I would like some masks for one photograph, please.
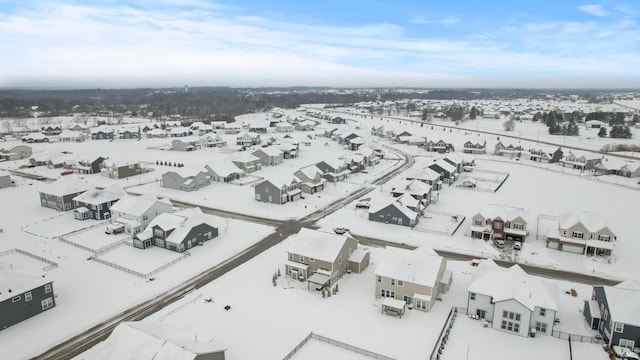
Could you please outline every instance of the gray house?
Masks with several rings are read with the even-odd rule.
[[[73,168],[77,173],[82,174],[93,174],[100,173],[102,163],[106,158],[99,156],[80,156],[82,157],[76,158],[76,162]]]
[[[125,195],[125,191],[117,184],[114,184],[104,189],[95,189],[87,191],[73,198],[75,210],[74,211],[74,217],[79,220],[91,219],[102,220],[109,219],[111,216],[110,207]]]
[[[142,174],[143,172],[139,161],[104,161],[102,164],[103,168],[101,169],[101,173],[106,176],[112,179],[120,179],[128,177]]]
[[[395,198],[383,198],[372,201],[369,211],[369,220],[378,222],[389,223],[406,226],[413,227],[418,223],[420,217],[419,213],[410,209]]]
[[[49,184],[44,184],[39,191],[41,206],[51,208],[60,211],[67,211],[75,208],[75,204],[73,200],[75,197],[93,188],[90,184],[77,178],[74,176],[65,176],[54,182]]]
[[[319,168],[314,165],[310,165],[300,169],[293,174],[293,175],[299,179],[301,183],[300,187],[303,192],[311,194],[324,190],[324,184],[326,180],[322,176],[322,172]]]
[[[203,147],[202,140],[197,137],[183,137],[179,138],[172,139],[172,149],[178,151],[192,151],[200,149]]]
[[[318,163],[316,165],[323,173],[322,177],[330,182],[335,182],[344,180],[350,172],[348,168],[347,164],[344,160],[338,159],[333,159],[329,160],[325,160]]]
[[[283,163],[284,155],[282,150],[274,146],[270,146],[268,147],[264,147],[257,150],[251,154],[259,158],[262,166],[273,166]]]
[[[55,306],[55,300],[52,282],[40,277],[35,277],[24,274],[0,270],[0,331],[47,310]]]
[[[251,154],[245,152],[243,153],[235,153],[228,158],[239,168],[243,170],[247,173],[250,173],[261,169],[262,164],[260,158]]]
[[[593,289],[591,299],[585,301],[583,309],[583,314],[587,322],[591,328],[598,331],[604,341],[609,347],[616,346],[628,348],[636,352],[640,351],[640,313],[637,306],[640,302],[640,288],[638,283],[633,281],[626,281],[614,286],[595,286]]]
[[[8,171],[0,170],[0,188],[2,188],[11,187],[12,185],[11,181],[10,174]]]
[[[223,160],[215,163],[210,163],[204,166],[211,177],[212,181],[223,182],[229,182],[239,178],[245,175],[245,171],[239,168],[236,164],[231,161],[227,160]]]
[[[281,180],[269,179],[263,181],[255,185],[254,190],[255,196],[255,200],[277,204],[283,204],[301,198],[300,182],[293,176]]]
[[[211,224],[204,216],[200,208],[189,208],[173,213],[164,213],[159,215],[152,220],[144,231],[134,236],[133,243],[134,247],[144,249],[154,246],[162,247],[173,251],[182,252],[218,236],[218,228]]]
[[[208,171],[203,168],[202,169],[194,168],[177,168],[166,172],[162,175],[161,186],[166,188],[185,191],[194,191],[211,184],[212,180]]]

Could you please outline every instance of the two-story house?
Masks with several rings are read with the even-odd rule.
[[[158,199],[154,194],[146,194],[138,196],[125,195],[117,202],[111,206],[111,218],[114,223],[124,224],[125,233],[133,235],[137,234],[143,231],[148,224],[157,216],[164,213],[173,213],[173,206],[171,202],[168,198]]]
[[[104,160],[102,166],[101,173],[106,176],[112,179],[121,179],[126,178],[132,176],[139,175],[143,173],[143,169],[142,169],[139,161],[114,161]]]
[[[551,231],[546,238],[546,244],[548,248],[580,254],[593,255],[611,255],[615,244],[616,238],[615,234],[608,225],[606,219],[597,213],[582,211],[564,213],[559,215],[559,223],[558,228]]]
[[[184,191],[195,191],[211,184],[212,180],[208,171],[203,168],[189,167],[182,167],[169,170],[162,175],[161,186],[166,188]]]
[[[440,159],[433,163],[428,165],[428,168],[434,171],[439,174],[441,179],[445,182],[450,184],[456,180],[458,173],[455,166],[451,164],[443,159]]]
[[[511,144],[505,145],[501,142],[497,142],[495,146],[494,151],[494,155],[502,156],[512,158],[520,158],[524,152],[524,148],[520,145],[515,145]]]
[[[300,183],[298,179],[292,175],[290,176],[286,176],[281,179],[272,178],[266,179],[256,184],[254,188],[255,200],[258,201],[267,202],[277,204],[282,204],[299,199],[301,196]]]
[[[404,226],[413,227],[417,224],[420,218],[420,213],[416,207],[420,208],[419,201],[408,195],[407,195],[396,198],[392,197],[375,197],[371,199],[368,214],[368,219],[372,221],[395,224]],[[409,207],[414,205],[414,210]],[[414,200],[412,205],[410,200]]]
[[[101,156],[94,156],[84,155],[76,158],[76,162],[74,166],[74,171],[80,174],[93,174],[100,173],[102,164],[105,158]]]
[[[238,145],[247,146],[256,145],[260,143],[261,142],[260,135],[255,133],[245,133],[247,132],[239,134],[236,136],[236,144]]]
[[[187,137],[181,137],[173,139],[171,143],[172,149],[176,151],[193,151],[201,149],[203,146],[201,138],[193,136]]]
[[[15,272],[0,270],[0,331],[47,310],[52,308],[56,305],[52,281],[41,277],[37,277]]]
[[[260,170],[262,166],[260,158],[249,153],[245,152],[240,152],[238,153],[230,154],[229,158],[237,167],[243,170],[247,173],[256,172],[254,171]]]
[[[102,220],[109,219],[111,216],[110,207],[126,194],[124,190],[117,184],[114,184],[104,189],[95,189],[87,191],[73,198],[74,206],[75,204],[74,216],[76,219],[81,220],[91,219]]]
[[[633,281],[626,281],[614,286],[594,286],[590,300],[586,300],[583,307],[583,314],[587,322],[591,328],[599,332],[606,345],[610,347],[617,346],[628,348],[636,352],[640,352],[640,313],[638,310],[638,304],[640,304],[640,287],[638,283]]]
[[[105,126],[98,126],[100,127],[92,128],[90,131],[91,139],[96,140],[113,139],[114,137],[114,131],[112,128]]]
[[[39,191],[39,194],[41,206],[51,208],[60,211],[67,211],[75,208],[75,204],[73,200],[75,197],[93,188],[93,186],[87,182],[71,175],[63,177],[52,183],[42,185]]]
[[[334,182],[343,181],[347,177],[350,172],[345,161],[341,159],[330,159],[321,161],[315,164],[323,173],[322,177],[330,182]]]
[[[421,209],[426,208],[431,202],[432,187],[425,183],[418,180],[401,180],[393,182],[390,186],[390,195],[394,197],[399,197],[406,194],[421,202]]]
[[[330,287],[347,272],[359,272],[364,270],[369,260],[368,256],[353,255],[358,251],[357,241],[349,236],[323,232],[302,227],[299,232],[291,237],[287,251],[287,260],[284,265],[286,276],[303,281],[307,281],[309,288],[314,288],[319,290],[324,287]],[[351,256],[358,257],[357,262]]]
[[[464,143],[463,148],[463,153],[468,154],[485,154],[486,152],[486,140],[482,143],[478,142],[474,143],[473,142],[468,140]]]
[[[223,182],[229,182],[238,179],[246,174],[244,170],[240,169],[235,163],[229,160],[224,160],[213,163],[209,163],[205,165],[205,169],[208,171],[212,181]]]
[[[252,155],[258,157],[262,166],[274,166],[278,165],[282,163],[284,159],[283,151],[275,146],[269,146],[267,147],[263,147],[259,149],[252,152]]]
[[[468,299],[467,304],[468,314],[488,321],[493,329],[525,337],[530,336],[531,332],[548,335],[552,334],[558,308],[558,290],[557,286],[538,277],[526,274],[517,264],[507,269],[500,267],[491,260],[483,260],[475,271],[468,289]]]
[[[205,242],[218,236],[218,228],[213,225],[205,216],[199,208],[189,208],[173,213],[162,213],[155,217],[148,225],[144,231],[134,236],[133,243],[134,247],[144,249],[154,246],[160,247],[179,252],[183,252],[197,245],[201,245]]]
[[[571,168],[583,171],[590,170],[594,169],[596,165],[602,162],[603,156],[595,153],[591,153],[577,154],[573,152],[569,152],[560,162],[563,167],[569,166]]]
[[[322,171],[315,165],[311,165],[302,168],[292,174],[300,180],[300,188],[303,192],[311,194],[324,190],[324,184],[326,181],[322,176]]]
[[[200,137],[201,142],[204,147],[223,147],[227,145],[227,142],[219,135],[215,133],[208,133]]]
[[[10,161],[29,158],[32,154],[32,148],[27,145],[14,145],[16,146],[6,147],[0,148],[0,160]]]
[[[413,167],[409,169],[404,173],[405,179],[410,180],[418,180],[427,184],[431,186],[433,190],[440,190],[442,185],[441,175],[436,171],[428,167],[423,168],[419,167]]]
[[[483,204],[472,218],[471,231],[471,237],[486,240],[500,239],[524,242],[527,235],[527,213],[525,209],[489,204]]]
[[[431,250],[420,248],[413,250],[387,247],[384,252],[375,270],[375,297],[380,298],[392,298],[403,301],[414,309],[429,312],[442,293],[448,292],[452,279],[452,272],[446,267],[446,259],[437,255]]]
[[[560,161],[563,157],[563,152],[560,147],[554,151],[548,151],[542,148],[538,147],[529,149],[529,159],[533,161],[544,163],[556,163]]]

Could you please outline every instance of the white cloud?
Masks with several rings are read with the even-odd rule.
[[[414,18],[409,21],[414,24],[425,25],[429,25],[433,24],[449,26],[458,24],[460,21],[458,18],[454,17],[445,17],[441,19],[433,19],[425,17],[420,16]]]
[[[608,12],[604,9],[602,5],[594,4],[587,4],[589,5],[584,5],[578,6],[578,9],[589,14],[593,16],[599,17],[603,17],[608,15]]]

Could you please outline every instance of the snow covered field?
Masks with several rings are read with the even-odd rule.
[[[446,185],[439,193],[437,202],[430,205],[417,227],[433,231],[423,232],[400,226],[367,221],[367,212],[351,204],[319,222],[322,227],[346,226],[355,234],[482,257],[505,258],[491,243],[469,238],[470,218],[481,204],[492,203],[528,209],[529,235],[516,259],[522,263],[599,275],[616,279],[625,279],[638,272],[635,256],[640,250],[634,234],[640,190],[637,180],[608,175],[598,177],[552,164],[538,164],[525,159],[518,161],[493,155],[477,155],[477,169],[511,174],[498,192],[471,191]],[[465,263],[449,262],[455,271],[453,287],[429,314],[411,310],[401,319],[380,314],[379,304],[373,295],[373,272],[381,249],[372,249],[372,263],[364,274],[347,274],[340,282],[340,293],[327,299],[306,290],[302,284],[282,279],[273,287],[269,276],[282,267],[288,240],[152,317],[176,327],[210,335],[225,348],[229,359],[282,358],[311,331],[369,350],[400,359],[427,358],[451,306],[466,306],[466,289],[472,269]],[[157,274],[152,282],[86,259],[91,254],[54,238],[99,223],[93,220],[77,221],[70,212],[62,214],[39,206],[37,181],[15,177],[19,186],[0,190],[0,229],[0,251],[19,248],[58,263],[59,267],[44,273],[55,282],[56,308],[0,332],[0,347],[8,359],[28,358],[129,307],[167,291],[184,280],[236,254],[272,232],[273,228],[232,219],[211,217],[220,229],[220,236],[190,251],[192,255]],[[160,175],[173,167],[154,164],[160,160],[199,166],[225,158],[236,149],[234,135],[223,135],[231,145],[226,148],[186,152],[159,150],[172,139],[143,139],[139,141],[86,141],[82,143],[32,144],[35,155],[53,151],[71,151],[76,154],[107,155],[114,159],[133,159],[147,162],[155,171],[127,179],[113,180],[98,174],[84,177],[101,188],[116,182],[135,194],[151,193],[198,205],[281,220],[299,218],[367,185],[399,162],[390,151],[380,164],[337,184],[328,184],[324,191],[284,205],[272,205],[254,201],[252,185],[214,184],[191,193],[166,189],[159,186]],[[554,223],[537,224],[538,214],[556,215],[573,210],[589,210],[605,215],[618,239],[612,258],[582,256],[547,249],[542,238]],[[394,146],[427,162],[437,155],[412,146],[393,144],[367,135],[372,124],[395,130],[405,130],[429,139],[451,141],[459,151],[466,140],[487,141],[487,153],[491,153],[498,139],[494,135],[476,134],[472,130],[502,131],[502,122],[485,119],[463,123],[468,129],[444,130],[397,120],[366,120],[355,117],[343,129],[351,128],[379,144]],[[262,177],[290,174],[301,167],[350,152],[331,140],[293,133],[311,145],[301,145],[300,157],[251,174]],[[582,138],[572,139],[548,135],[544,125],[523,122],[516,125],[515,135],[530,137],[530,141],[516,140],[526,148],[542,140],[597,149],[613,139],[600,139],[581,129]],[[173,259],[175,253],[154,249],[144,251],[123,246],[101,256],[145,272]],[[563,288],[578,288],[579,296],[561,303],[561,330],[574,333],[589,333],[579,312],[581,300],[588,297],[588,289],[568,283]],[[119,240],[119,236],[105,235],[100,226],[88,231],[71,234],[68,239],[96,250]],[[0,267],[41,273],[41,267],[30,258],[14,253],[0,256]],[[568,353],[566,341],[538,336],[535,340],[521,339],[531,346],[544,342],[554,355]],[[329,357],[346,358],[354,355],[313,340],[308,345]],[[23,171],[54,179],[60,177],[60,169],[37,167]],[[25,160],[0,163],[1,169],[17,169]],[[466,217],[462,225],[453,223],[450,216],[441,213]],[[495,346],[502,333],[496,332],[486,340]],[[591,348],[578,344],[574,351],[592,354]],[[369,196],[386,194],[384,186],[375,188]],[[509,359],[509,352],[497,353],[495,359]],[[304,349],[293,358],[305,359],[309,351]],[[18,346],[28,335],[30,347]],[[516,339],[505,350],[517,349]],[[453,237],[436,232],[450,233],[460,225]],[[227,303],[233,307],[229,312],[222,309]],[[246,347],[248,338],[257,346]],[[334,127],[323,122],[322,127]]]

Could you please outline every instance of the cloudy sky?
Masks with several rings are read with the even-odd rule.
[[[224,0],[217,2],[198,0],[15,1],[0,0],[0,87],[148,87],[201,86],[353,86],[566,88],[571,87],[640,87],[640,4],[637,0],[596,2],[565,0],[511,1],[448,1],[396,0],[338,1]]]

